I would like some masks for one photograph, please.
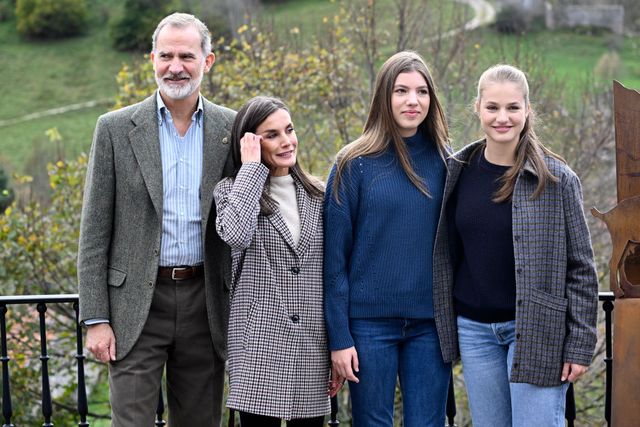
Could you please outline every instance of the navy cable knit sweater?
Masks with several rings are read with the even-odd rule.
[[[431,197],[424,196],[411,182],[402,168],[393,148],[377,156],[358,157],[350,162],[344,170],[339,190],[339,203],[335,199],[333,189],[335,165],[328,179],[324,210],[325,226],[324,261],[325,315],[331,350],[345,349],[354,345],[349,329],[349,318],[433,318],[432,275],[432,261],[434,241],[441,206],[445,175],[445,166],[434,143],[419,133],[405,140],[415,172],[425,181]]]

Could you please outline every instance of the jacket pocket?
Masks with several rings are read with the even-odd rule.
[[[529,353],[526,357],[532,366],[557,370],[561,370],[563,359],[563,349],[566,330],[566,313],[568,302],[566,298],[556,296],[534,289],[531,294],[522,331],[528,338]]]
[[[259,301],[258,299],[254,299],[250,306],[247,314],[245,326],[243,331],[242,342],[242,350],[247,350],[253,343],[254,339],[254,330],[258,321]]]
[[[567,307],[568,303],[567,299],[563,297],[556,296],[534,289],[531,295],[531,302],[541,305],[545,307],[563,312],[566,312]]]
[[[107,282],[109,286],[120,287],[124,282],[126,278],[126,273],[118,269],[112,267],[108,267],[108,271]]]

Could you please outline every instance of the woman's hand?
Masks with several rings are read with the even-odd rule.
[[[241,161],[243,164],[251,162],[261,162],[261,144],[262,136],[247,132],[240,141],[240,145]]]
[[[562,372],[561,381],[565,381],[566,380],[570,382],[574,382],[588,370],[588,366],[570,363],[564,363]]]
[[[342,350],[332,351],[331,354],[332,365],[338,376],[347,380],[358,383],[359,379],[355,376],[354,372],[359,372],[359,365],[357,352],[354,346]]]
[[[331,378],[329,382],[328,393],[329,397],[333,397],[338,394],[338,393],[344,384],[345,378],[340,376],[332,366],[331,371]]]

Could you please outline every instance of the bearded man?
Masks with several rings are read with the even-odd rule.
[[[172,427],[208,427],[220,425],[228,312],[228,285],[230,277],[230,250],[216,235],[213,190],[220,178],[229,155],[228,138],[235,112],[207,101],[199,92],[203,75],[210,70],[215,60],[207,27],[191,14],[175,13],[164,18],[155,29],[151,55],[158,89],[152,96],[137,104],[101,116],[97,121],[87,173],[82,214],[78,264],[80,319],[87,328],[86,346],[98,360],[109,364],[109,380],[113,427],[138,427],[153,424],[163,373],[166,369],[169,422]]]

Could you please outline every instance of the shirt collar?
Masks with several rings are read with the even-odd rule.
[[[159,90],[156,91],[157,111],[158,122],[161,127],[165,118],[165,112],[169,111],[163,101]],[[203,105],[202,96],[200,93],[198,97],[198,102],[196,110],[192,116],[192,122],[194,119],[196,123],[199,127],[202,123],[203,109]]]

